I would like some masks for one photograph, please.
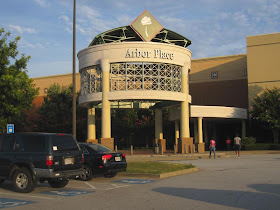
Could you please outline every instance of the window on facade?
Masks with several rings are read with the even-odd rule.
[[[211,78],[214,79],[218,78],[218,72],[211,72]]]
[[[181,66],[164,63],[141,63],[112,63],[110,66],[110,80],[111,84],[110,89],[111,91],[130,90],[149,90],[166,91],[181,92],[182,68]]]

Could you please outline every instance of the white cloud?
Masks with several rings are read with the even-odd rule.
[[[39,43],[32,43],[24,39],[23,40],[22,38],[18,44],[19,47],[22,48],[30,48],[34,49],[39,48],[43,48],[43,44]]]
[[[8,26],[11,31],[15,31],[21,34],[26,33],[31,34],[35,34],[37,33],[35,29],[33,28],[26,28],[16,25],[10,25]]]
[[[34,0],[36,4],[37,4],[42,7],[48,7],[49,6],[49,2],[45,0]]]

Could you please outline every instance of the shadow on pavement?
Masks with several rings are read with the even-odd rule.
[[[218,190],[206,189],[184,188],[162,187],[153,189],[153,191],[164,194],[183,198],[205,202],[220,205],[229,207],[233,207],[245,209],[278,209],[280,204],[279,185],[273,186],[275,185],[259,184],[255,185],[249,185],[254,189],[262,192],[239,191],[229,190]]]
[[[275,194],[279,196],[279,201],[280,199],[280,184],[251,184],[253,185],[249,185],[249,187],[261,192],[268,193],[270,193]]]

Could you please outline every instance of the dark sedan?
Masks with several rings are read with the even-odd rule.
[[[80,146],[84,154],[84,170],[83,174],[78,177],[83,181],[87,181],[91,180],[94,176],[99,176],[101,175],[108,178],[116,176],[117,173],[120,172],[126,171],[127,165],[125,155],[124,153],[119,153],[112,150],[100,144],[88,143],[79,143]]]

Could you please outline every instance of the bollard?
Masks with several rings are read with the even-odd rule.
[[[187,154],[187,144],[184,145],[185,150],[185,154]]]
[[[163,145],[160,145],[160,149],[161,151],[160,150],[161,154],[162,156],[164,152],[163,151]]]
[[[131,145],[130,152],[131,155],[133,155],[133,145]]]
[[[178,153],[177,152],[177,148],[175,144],[174,146],[174,154]]]
[[[117,145],[115,145],[115,152],[117,152]]]

